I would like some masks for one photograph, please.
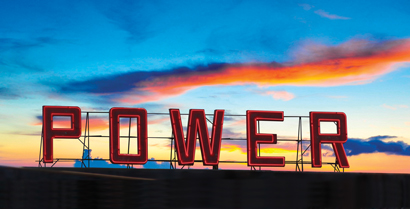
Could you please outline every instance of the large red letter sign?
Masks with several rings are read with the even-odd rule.
[[[321,154],[321,143],[332,143],[335,154],[340,167],[343,168],[348,168],[349,164],[346,155],[343,145],[343,143],[347,141],[347,130],[346,115],[341,112],[310,112],[310,122],[311,126],[310,130],[311,134],[311,149],[312,167],[322,167]],[[337,123],[337,134],[321,134],[320,127],[320,121],[333,122]]]
[[[248,166],[266,166],[283,167],[285,164],[285,157],[263,157],[257,156],[257,144],[277,144],[277,134],[261,134],[257,133],[257,121],[284,121],[284,111],[260,111],[248,110],[247,113],[247,145],[248,153],[247,151],[248,159]]]
[[[189,115],[188,127],[187,132],[187,138],[185,143],[182,124],[179,109],[170,109],[170,117],[174,136],[176,145],[176,149],[178,157],[178,161],[179,165],[193,165],[195,156],[196,138],[199,133],[200,146],[204,165],[217,165],[219,162],[219,157],[221,142],[224,113],[224,110],[215,110],[213,123],[211,143],[209,140],[209,135],[207,126],[205,113],[204,110],[196,109],[191,109]]]
[[[79,107],[71,106],[43,106],[43,163],[53,163],[53,138],[79,138],[81,135],[81,110]],[[71,128],[53,128],[53,116],[71,116]]]
[[[109,117],[110,117],[109,123],[110,129],[110,161],[114,164],[145,164],[148,159],[148,155],[147,148],[148,150],[147,139],[147,113],[146,109],[142,108],[121,108],[115,107],[110,109]],[[137,118],[138,148],[138,154],[120,154],[120,117],[133,118]]]

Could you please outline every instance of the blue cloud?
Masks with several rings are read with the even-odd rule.
[[[127,168],[127,166],[126,165],[114,164],[110,164],[112,163],[106,161],[101,158],[95,158],[90,160],[90,167],[95,168]],[[154,169],[169,169],[170,167],[170,163],[168,162],[158,162],[154,161],[155,159],[156,158],[151,158],[147,163],[143,165],[143,168]],[[82,166],[81,160],[75,160],[74,167],[81,168]],[[83,153],[83,159],[87,159],[88,153],[89,151],[91,154],[91,150],[89,150],[85,149]],[[85,165],[89,166],[88,165],[88,161],[84,160]],[[91,155],[90,153],[90,157],[91,159]]]
[[[17,95],[19,94],[14,93],[12,89],[4,87],[0,87],[0,99],[15,99],[21,96]]]
[[[95,168],[127,168],[127,166],[123,165],[116,164],[112,164],[104,160],[101,159],[103,158],[95,158],[90,160],[90,167]],[[91,157],[91,150],[84,149],[83,155],[83,159],[86,159],[88,155],[88,151],[90,154],[90,159]],[[82,163],[81,160],[75,160],[74,167],[81,168]],[[85,160],[84,162],[88,167],[88,160]]]
[[[102,14],[113,24],[122,30],[128,33],[129,37],[128,36],[129,41],[133,41],[134,43],[138,43],[143,41],[154,36],[154,31],[149,29],[151,22],[150,18],[153,13],[149,12],[149,8],[150,2],[138,1],[98,1],[93,1],[96,8]]]
[[[385,142],[382,140],[396,138],[398,137],[394,136],[374,136],[367,139],[349,138],[345,144],[344,142],[344,147],[346,151],[347,156],[351,156],[356,155],[368,153],[377,153],[375,152],[382,153],[400,155],[410,156],[410,145],[402,141],[392,142]],[[327,145],[325,149],[331,149],[331,147]]]
[[[154,161],[148,161],[147,163],[143,165],[143,168],[154,169],[169,169],[170,167],[170,163],[168,162],[162,162],[162,163]],[[155,158],[151,158],[150,160],[155,160]]]
[[[101,159],[103,158],[95,158],[91,160],[90,161],[90,167],[93,168],[127,168],[127,166],[123,165],[116,164],[112,164],[104,160]],[[74,164],[74,167],[81,168],[81,164],[82,164],[80,160],[76,160]],[[84,161],[84,164],[88,166],[88,161]]]
[[[45,36],[41,37],[29,39],[5,38],[0,38],[0,54],[2,55],[0,59],[0,65],[5,66],[2,70],[4,71],[13,72],[24,70],[24,71],[37,72],[44,72],[45,69],[40,65],[42,64],[37,64],[31,61],[21,54],[28,52],[32,49],[39,49],[46,46],[55,45],[66,42],[65,40],[61,40]]]
[[[192,68],[186,67],[182,67],[161,71],[138,71],[130,72],[114,75],[110,75],[102,77],[92,79],[84,81],[74,81],[64,84],[54,84],[56,87],[60,86],[60,92],[69,93],[93,93],[97,94],[106,93],[110,94],[115,93],[121,93],[130,91],[135,88],[140,87],[139,82],[152,80],[153,79],[165,77],[182,75],[191,74],[205,74],[209,72],[221,71],[229,64],[221,63],[213,63],[208,65],[199,65]]]

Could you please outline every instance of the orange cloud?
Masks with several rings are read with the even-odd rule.
[[[232,144],[224,144],[226,145],[222,145],[221,151],[225,151],[230,152],[239,151],[243,154],[246,154],[246,149],[245,149],[242,147],[238,145]]]
[[[182,94],[191,89],[204,86],[225,85],[247,85],[251,84],[255,85],[274,86],[284,85],[301,86],[324,86],[355,85],[368,83],[380,76],[395,70],[398,66],[397,63],[410,62],[410,39],[403,39],[380,42],[373,42],[365,40],[352,40],[336,46],[330,46],[310,44],[298,50],[294,61],[282,64],[276,63],[259,63],[237,64],[228,64],[217,70],[194,70],[184,73],[169,74],[165,76],[153,77],[147,80],[137,82],[133,91],[127,93],[119,101],[127,103],[139,103],[158,100],[163,98]]]
[[[108,119],[96,118],[91,118],[89,119],[90,127],[90,131],[99,131],[108,129],[109,127]],[[70,127],[70,122],[65,120],[54,120],[53,123],[53,127],[58,128],[65,128]],[[82,127],[82,131],[86,130],[85,129],[86,119],[82,119],[81,123]],[[42,122],[36,122],[31,125],[38,126],[42,126]]]
[[[235,121],[231,123],[228,123],[228,126],[245,126],[246,124],[246,119],[242,119],[242,120]]]
[[[295,143],[291,143],[281,142],[281,141],[276,144],[272,144],[268,145],[270,147],[265,147],[266,145],[262,145],[260,149],[262,154],[263,153],[296,153],[297,148],[297,144]],[[221,151],[225,151],[229,152],[240,151],[245,154],[247,153],[247,148],[246,144],[240,145],[241,144],[229,143],[224,142],[222,145]]]
[[[100,131],[109,129],[109,125],[108,118],[107,119],[99,118],[90,118],[89,120],[90,132],[95,131]],[[58,128],[69,128],[71,123],[67,120],[54,120],[53,123],[53,127]],[[154,119],[150,119],[148,120],[148,124],[159,124],[169,120],[169,118],[165,117],[164,118]],[[129,128],[129,124],[127,123],[121,123],[120,126],[121,130],[123,128]],[[86,119],[82,119],[82,132],[84,132],[86,123]],[[41,126],[43,122],[37,122],[32,124],[32,125],[37,126]],[[134,125],[136,124],[132,124],[132,126]],[[135,123],[135,121],[132,122]]]
[[[99,131],[108,129],[109,127],[108,119],[96,118],[91,118],[89,119],[90,131]],[[86,121],[84,118],[82,121],[83,130],[84,130]]]

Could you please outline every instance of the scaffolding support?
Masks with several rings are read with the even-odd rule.
[[[91,168],[91,161],[98,160],[109,161],[109,159],[91,159],[90,153],[91,151],[90,142],[90,138],[109,138],[109,136],[95,135],[90,135],[90,114],[107,114],[110,112],[95,112],[87,111],[81,113],[86,114],[86,117],[84,131],[84,135],[77,139],[83,144],[82,159],[64,158],[54,158],[51,167],[54,167],[58,162],[81,161],[81,168]],[[291,141],[296,142],[297,149],[296,150],[296,161],[286,161],[285,164],[295,164],[295,172],[304,172],[304,164],[309,164],[312,162],[304,161],[303,155],[311,148],[310,140],[303,140],[302,132],[302,123],[304,118],[309,118],[309,116],[283,116],[286,117],[298,119],[297,139],[279,139],[276,141]],[[147,160],[149,161],[160,162],[167,162],[170,164],[169,169],[177,169],[177,153],[174,135],[172,132],[171,137],[147,137],[150,139],[170,139],[170,157],[168,160],[162,159]],[[44,141],[43,130],[41,136],[39,154],[38,163],[38,167],[47,167],[47,163],[43,162],[43,145]],[[344,172],[344,168],[341,168],[337,160],[334,162],[324,162],[321,164],[332,166],[334,172]],[[138,136],[131,136],[131,116],[129,119],[128,132],[128,136],[119,136],[122,138],[128,138],[128,155],[130,152],[131,138],[138,138]],[[219,161],[219,163],[236,163],[241,164],[248,163],[245,161],[239,161],[232,160],[228,161]],[[222,140],[246,141],[246,138],[222,138]],[[259,169],[255,166],[250,166],[250,170],[261,170],[261,166],[258,165]],[[147,113],[153,115],[170,115],[167,113]],[[224,116],[237,117],[244,117],[247,115],[226,115]],[[261,147],[258,143],[258,156],[261,156]],[[257,132],[260,133],[260,121],[258,121],[258,127]],[[134,168],[133,164],[127,164],[127,168]],[[189,164],[188,166],[180,166],[181,169],[186,168],[190,168]],[[218,165],[211,168],[215,170],[219,169]],[[304,144],[303,141],[309,141],[309,144]],[[196,160],[193,162],[204,162],[201,160]],[[206,118],[208,122],[213,123],[207,118]],[[211,116],[214,114],[205,114]],[[188,114],[180,114],[183,115],[190,115]]]

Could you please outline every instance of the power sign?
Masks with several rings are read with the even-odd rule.
[[[184,136],[183,126],[181,120],[181,115],[179,109],[170,109],[169,113],[179,165],[194,165],[196,142],[198,137],[203,160],[203,164],[211,166],[218,165],[221,145],[224,117],[224,110],[214,110],[212,133],[209,134],[206,120],[205,111],[201,109],[190,109],[186,136]],[[147,111],[143,108],[134,108],[112,107],[109,112],[109,121],[110,161],[115,164],[145,164],[148,159],[148,134]],[[321,150],[321,143],[328,143],[332,144],[335,155],[341,168],[348,168],[349,165],[343,145],[347,140],[347,134],[346,115],[342,112],[310,112],[310,129],[311,151],[312,167],[322,167]],[[44,140],[43,147],[43,162],[48,163],[53,162],[53,139],[58,138],[79,138],[81,135],[81,108],[74,106],[43,106],[43,136]],[[246,115],[247,149],[247,166],[281,167],[285,166],[285,157],[281,156],[258,156],[257,151],[258,144],[277,144],[277,134],[271,134],[257,133],[257,121],[284,121],[284,111],[269,111],[247,110]],[[120,153],[120,118],[137,118],[138,146],[138,150],[137,154],[124,154]],[[71,118],[71,128],[53,128],[53,116],[67,116]],[[320,128],[320,121],[329,122],[334,122],[337,126],[337,133],[328,134],[321,133]]]

